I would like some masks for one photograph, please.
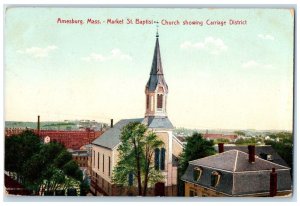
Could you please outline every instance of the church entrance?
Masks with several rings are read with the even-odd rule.
[[[161,182],[157,182],[155,185],[155,190],[154,192],[155,196],[165,196],[165,183]]]

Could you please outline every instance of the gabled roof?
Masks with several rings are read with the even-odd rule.
[[[92,144],[104,147],[110,149],[112,149],[120,143],[120,136],[122,128],[131,122],[142,122],[143,118],[138,118],[140,119],[125,119],[121,120],[114,125],[113,128],[111,128],[106,131],[98,138],[93,141]]]
[[[146,117],[146,118],[126,119],[121,120],[114,125],[113,128],[110,128],[106,131],[99,137],[92,142],[92,144],[96,145],[110,149],[112,149],[118,145],[121,141],[120,142],[120,137],[122,128],[131,122],[137,122],[146,124],[149,128],[154,129],[172,129],[173,127],[172,123],[170,121],[167,117]]]
[[[147,83],[146,88],[150,91],[155,91],[156,87],[157,89],[158,84],[162,85],[165,89],[165,92],[168,93],[168,87],[165,81],[163,74],[163,70],[160,52],[159,42],[158,35],[156,37],[156,41],[154,53],[151,70],[150,75],[150,77]]]
[[[203,158],[191,161],[189,163],[194,165],[207,167],[214,168],[219,170],[223,170],[231,172],[239,172],[252,171],[271,170],[272,168],[279,169],[289,169],[288,167],[282,166],[260,158],[256,156],[255,157],[255,162],[253,163],[249,163],[248,160],[249,156],[247,153],[237,150],[232,150],[215,155],[214,155]]]

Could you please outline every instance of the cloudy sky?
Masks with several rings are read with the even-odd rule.
[[[110,118],[117,119],[143,117],[145,112],[145,85],[149,77],[155,42],[156,25],[126,24],[126,19],[154,20],[160,22],[159,29],[162,60],[165,76],[169,88],[168,103],[167,107],[169,118],[175,126],[204,129],[220,128],[225,129],[292,129],[293,95],[293,11],[280,9],[153,9],[41,8],[11,8],[6,11],[5,28],[4,110],[5,120],[28,121],[35,121],[37,115],[41,115],[41,120],[91,119],[108,122]],[[83,20],[85,24],[57,24],[57,18],[66,19]],[[192,26],[182,25],[184,20],[204,22],[203,26]],[[109,19],[124,19],[124,24],[116,25],[104,23]],[[235,20],[247,21],[246,25],[228,25],[230,19]],[[227,25],[206,25],[206,21],[227,21]],[[162,25],[162,20],[179,21],[181,25]],[[101,24],[91,25],[85,23],[88,18],[100,20]]]

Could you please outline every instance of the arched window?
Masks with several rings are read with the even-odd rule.
[[[154,164],[155,167],[155,170],[159,170],[159,160],[160,152],[159,148],[156,148],[155,151],[155,157],[154,162],[155,166]]]
[[[195,167],[194,169],[193,176],[194,181],[199,181],[199,180],[201,177],[203,170],[203,169],[199,167]]]
[[[161,170],[165,170],[165,150],[166,152],[165,148],[162,148],[161,151],[160,167]]]
[[[211,174],[211,186],[214,187],[215,187],[219,184],[221,175],[219,172],[215,171],[214,170]]]
[[[157,94],[157,107],[158,109],[162,109],[163,107],[163,94]]]

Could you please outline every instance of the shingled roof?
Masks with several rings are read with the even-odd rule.
[[[113,128],[111,128],[106,131],[99,137],[92,142],[92,144],[111,149],[115,148],[120,142],[120,137],[122,128],[131,122],[137,122],[142,123],[146,125],[151,129],[155,128],[160,129],[172,129],[173,127],[172,123],[170,121],[167,117],[146,117],[146,118],[126,119],[121,120],[114,125]]]
[[[99,137],[92,142],[92,144],[100,146],[107,148],[112,149],[117,146],[120,142],[120,136],[122,128],[131,122],[142,122],[143,120],[143,118],[138,118],[140,119],[125,119],[121,120],[114,125],[113,128],[111,128],[106,131]]]
[[[288,167],[288,165],[278,154],[272,147],[271,145],[262,145],[260,146],[255,146],[255,155],[264,159],[263,156],[264,154],[271,155],[272,155],[272,160],[269,160],[277,164],[282,165]],[[224,150],[225,152],[231,150],[238,150],[243,152],[248,153],[248,148],[245,144],[245,146],[227,145],[224,145]],[[217,151],[217,146],[216,149]]]
[[[150,128],[168,129],[172,129],[174,128],[171,122],[168,118],[169,117],[148,116],[150,117],[145,117],[143,121],[143,123],[147,125]]]
[[[212,189],[230,196],[245,196],[260,193],[269,193],[270,175],[272,168],[276,169],[278,176],[278,191],[291,191],[291,185],[290,168],[270,162],[255,156],[255,163],[249,163],[247,153],[237,150],[231,150],[216,155],[210,156],[192,161],[190,161],[187,170],[181,178],[184,181],[199,185],[203,187]],[[220,183],[215,187],[211,186],[211,175],[213,171],[218,171],[221,175]],[[193,177],[193,172],[195,167],[201,167],[203,170],[202,174],[199,180],[195,181]]]

